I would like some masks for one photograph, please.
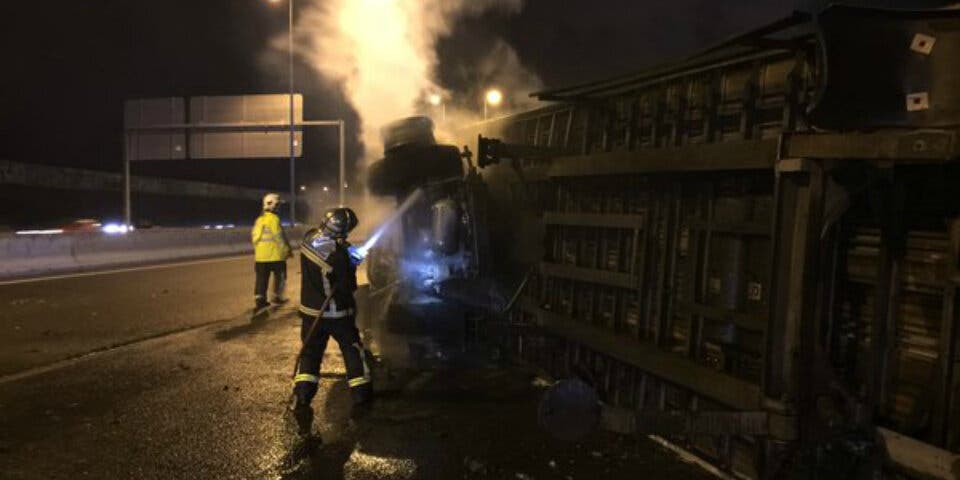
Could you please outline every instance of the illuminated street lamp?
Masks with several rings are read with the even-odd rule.
[[[428,103],[434,107],[440,107],[441,111],[441,121],[445,123],[446,111],[446,106],[440,93],[430,93],[427,98]]]
[[[488,116],[488,105],[492,107],[496,107],[500,105],[502,101],[503,97],[501,90],[495,89],[490,89],[485,93],[483,107],[483,119],[486,120]]]

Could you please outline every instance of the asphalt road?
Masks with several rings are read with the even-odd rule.
[[[544,435],[536,425],[536,405],[541,392],[532,373],[518,366],[480,362],[461,369],[439,363],[420,367],[391,368],[387,358],[375,372],[379,395],[373,414],[359,422],[348,421],[349,397],[339,353],[333,345],[328,350],[321,390],[314,404],[317,411],[316,433],[323,442],[291,471],[281,468],[297,444],[286,411],[290,370],[298,343],[298,319],[292,305],[282,307],[261,323],[246,319],[253,273],[248,259],[230,260],[0,286],[4,306],[0,387],[0,479],[132,478],[136,479],[317,478],[379,479],[438,478],[580,479],[595,478],[709,478],[705,473],[646,440],[625,440],[598,434],[578,444],[561,444]]]
[[[94,274],[0,283],[0,376],[47,364],[96,350],[203,324],[240,317],[253,306],[253,263],[250,255],[122,270]],[[289,273],[296,274],[299,265],[291,260],[288,265]],[[297,282],[290,282],[293,290],[298,287]]]

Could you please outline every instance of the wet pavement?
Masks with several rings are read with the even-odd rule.
[[[91,275],[60,277],[7,284],[0,282],[0,376],[100,349],[182,329],[239,316],[253,306],[253,261],[248,255],[124,270]],[[298,264],[291,261],[287,265],[291,273],[296,273]]]
[[[459,369],[437,363],[417,368],[392,366],[386,358],[374,372],[379,397],[371,414],[357,422],[349,421],[349,395],[338,350],[331,345],[327,352],[321,390],[314,403],[317,412],[316,435],[323,442],[291,464],[285,461],[298,444],[286,411],[290,386],[289,377],[298,343],[299,320],[291,304],[273,312],[269,319],[252,324],[242,312],[217,323],[132,343],[20,375],[0,378],[0,479],[132,478],[141,479],[312,479],[319,478],[382,479],[434,478],[549,479],[635,478],[694,479],[711,477],[651,442],[597,434],[575,445],[549,439],[536,425],[536,406],[542,391],[533,373],[518,365],[479,363]]]

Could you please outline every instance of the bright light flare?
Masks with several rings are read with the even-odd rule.
[[[492,106],[498,106],[502,102],[503,98],[502,92],[497,89],[491,89],[486,92],[485,97],[486,103]]]
[[[434,94],[430,94],[427,98],[428,103],[434,106],[438,106],[441,104],[442,100],[441,96],[436,93],[432,93]]]
[[[23,230],[14,232],[17,235],[52,235],[61,234],[65,231],[62,229],[47,229],[43,230]]]
[[[133,227],[129,225],[113,223],[107,223],[102,226],[101,230],[103,233],[115,235],[116,234],[125,234],[133,230]]]

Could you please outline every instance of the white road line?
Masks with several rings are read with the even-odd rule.
[[[248,313],[244,313],[237,316],[209,321],[121,341],[112,345],[102,346],[87,352],[76,354],[48,364],[30,367],[20,371],[6,374],[0,374],[0,385],[2,385],[57,370],[106,355],[120,353],[147,346],[181,336],[188,335],[207,328],[218,328],[230,325],[234,327],[251,325]],[[272,315],[271,320],[280,321],[296,315],[296,310],[292,308],[280,308]]]
[[[29,278],[5,281],[0,281],[0,286],[18,284],[73,278],[140,271],[169,268],[173,268],[183,266],[232,261],[248,258],[253,264],[252,254],[243,254],[217,258],[150,265],[135,267],[120,268],[108,270],[83,272],[42,277]]]

